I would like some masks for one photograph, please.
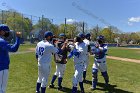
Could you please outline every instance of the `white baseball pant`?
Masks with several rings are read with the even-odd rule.
[[[54,75],[58,76],[59,77],[63,77],[64,76],[64,72],[66,67],[66,64],[64,64],[56,63],[56,71]]]
[[[8,74],[9,70],[7,69],[0,71],[0,93],[5,93],[6,92],[7,82],[8,78]]]
[[[44,64],[46,63],[42,64],[39,64],[38,67],[38,78],[37,82],[40,83],[41,83],[41,87],[46,87],[48,82],[48,78],[50,74],[50,64],[46,64],[48,63]]]
[[[106,59],[104,58],[102,59],[95,60],[97,59],[95,59],[94,63],[92,68],[97,69],[98,69],[102,72],[108,71],[107,70]]]
[[[75,63],[75,71],[73,79],[73,86],[76,87],[77,87],[77,85],[78,83],[83,81],[82,77],[83,78],[84,65],[84,61],[80,61],[82,62]]]

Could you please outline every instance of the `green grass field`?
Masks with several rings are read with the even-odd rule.
[[[88,82],[84,84],[85,90],[86,93],[140,93],[140,73],[139,75],[140,68],[140,64],[135,63],[123,62],[124,61],[111,60],[107,59],[108,71],[110,79],[110,84],[109,88],[104,88],[104,82],[103,78],[99,72],[98,74],[99,82],[97,88],[97,90],[93,91],[90,90],[91,85],[92,73],[91,75],[93,60],[92,56],[90,59],[90,62],[87,73],[87,78]],[[37,74],[38,70],[34,52],[30,53],[13,55],[11,55],[11,62],[10,67],[8,84],[6,93],[35,93],[36,82],[37,78]],[[64,91],[59,91],[56,89],[48,89],[47,87],[47,92],[45,93],[70,93],[71,91],[72,83],[72,79],[74,72],[74,67],[72,59],[70,60],[69,60],[67,64],[63,82]],[[49,83],[52,76],[55,71],[55,64],[56,63],[52,62],[51,74],[49,78]],[[113,56],[119,52],[117,51],[113,51],[116,49],[111,48],[109,51],[109,56],[112,52]],[[26,46],[21,46],[22,50],[21,48],[20,51],[26,50],[27,48]],[[34,45],[32,46],[28,46],[28,48],[30,48],[35,47]],[[57,88],[57,80],[55,84]]]
[[[139,58],[140,53],[140,49],[132,49],[121,47],[109,47],[108,56],[113,56],[125,58],[137,59],[140,60],[140,56]]]

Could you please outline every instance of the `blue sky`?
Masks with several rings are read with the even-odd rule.
[[[64,18],[68,18],[67,19],[68,22],[79,21],[84,21],[89,24],[90,27],[93,27],[97,25],[97,24],[102,27],[104,27],[108,25],[112,25],[117,27],[121,30],[125,32],[133,32],[140,31],[140,11],[139,13],[140,5],[140,0],[21,0],[0,0],[0,9],[4,9],[2,10],[9,9],[14,9],[22,13],[36,16],[40,16],[43,15],[48,18],[53,19],[54,23],[61,24],[59,23],[64,23]]]

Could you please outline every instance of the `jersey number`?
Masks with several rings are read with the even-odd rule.
[[[39,55],[41,55],[42,56],[45,49],[43,47],[39,47]]]

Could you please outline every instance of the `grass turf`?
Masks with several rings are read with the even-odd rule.
[[[119,47],[109,47],[108,56],[113,56],[125,58],[137,59],[140,60],[140,56],[139,58],[140,53],[140,49],[134,49]]]
[[[140,73],[139,75],[140,68],[140,64],[135,63],[123,62],[124,61],[111,60],[107,59],[108,71],[110,79],[110,84],[109,88],[104,88],[104,82],[103,78],[99,72],[98,74],[98,78],[99,84],[98,82],[97,90],[93,91],[90,90],[91,84],[92,75],[91,73],[92,69],[93,59],[94,58],[90,57],[90,62],[87,73],[87,78],[88,82],[84,84],[85,90],[86,93],[139,93],[140,89]],[[36,82],[37,78],[37,73],[38,71],[37,64],[34,53],[29,53],[25,54],[11,55],[11,61],[9,73],[9,77],[8,81],[7,92],[5,93],[35,93]],[[74,68],[72,59],[70,59],[67,64],[63,82],[63,84],[65,91],[59,91],[56,89],[48,89],[47,87],[47,93],[70,93],[71,91],[72,83],[72,79],[74,72]],[[51,74],[50,75],[48,85],[50,82],[51,78],[55,71],[55,64],[56,63],[52,62]],[[55,83],[55,84],[57,88],[57,80]]]

